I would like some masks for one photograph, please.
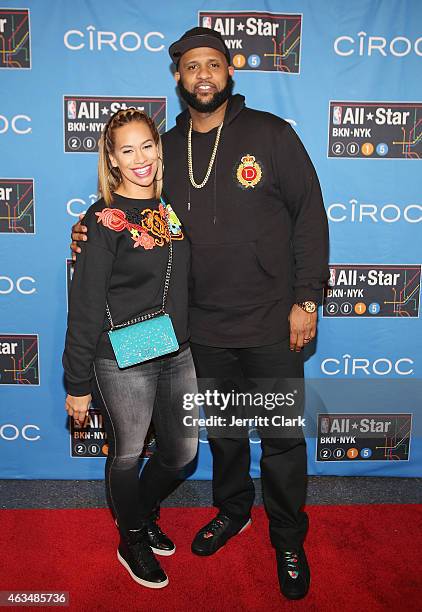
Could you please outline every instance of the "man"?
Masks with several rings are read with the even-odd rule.
[[[218,380],[223,387],[230,380],[264,379],[303,379],[302,348],[316,336],[317,307],[328,272],[328,243],[327,222],[317,176],[302,143],[288,123],[273,115],[245,108],[243,96],[232,94],[234,68],[230,64],[230,55],[220,34],[207,28],[192,28],[169,48],[170,56],[176,67],[175,77],[179,92],[189,108],[177,117],[176,126],[163,136],[165,175],[164,190],[183,223],[192,245],[192,281],[190,305],[191,344],[198,378]],[[308,523],[303,507],[306,491],[306,448],[303,435],[271,437],[262,435],[261,473],[265,508],[269,518],[271,543],[275,547],[281,592],[290,600],[305,597],[309,587],[310,573],[303,545]],[[249,475],[250,451],[248,438],[228,434],[209,438],[213,459],[213,496],[218,515],[199,531],[192,544],[192,552],[202,556],[213,554],[249,525],[254,496],[253,482]],[[76,241],[81,237],[76,226],[72,237]]]

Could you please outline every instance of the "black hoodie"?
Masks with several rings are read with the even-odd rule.
[[[190,184],[187,166],[187,134],[190,115],[188,109],[177,117],[176,126],[164,135],[165,189],[176,212],[181,219],[192,244],[192,283],[190,297],[190,318],[191,340],[201,344],[233,348],[266,345],[283,340],[289,335],[288,315],[293,303],[307,300],[320,301],[323,285],[328,276],[328,233],[326,216],[317,175],[302,143],[288,123],[273,114],[245,108],[243,96],[233,95],[229,101],[213,170],[205,188],[197,189]],[[205,175],[215,140],[217,128],[207,133],[192,132],[193,169],[195,181],[200,184]]]

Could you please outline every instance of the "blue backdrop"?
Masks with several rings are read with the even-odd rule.
[[[172,127],[180,109],[167,53],[168,45],[197,23],[220,30],[234,55],[236,91],[245,95],[249,107],[270,111],[290,121],[305,144],[320,177],[330,223],[331,243],[331,285],[320,321],[317,348],[305,365],[312,386],[308,394],[309,418],[319,429],[308,428],[309,474],[336,474],[408,476],[421,474],[422,446],[418,431],[422,346],[419,312],[421,246],[421,116],[422,4],[416,0],[357,0],[350,4],[339,0],[255,0],[244,9],[243,4],[229,0],[139,3],[135,0],[55,0],[3,2],[0,8],[0,393],[0,478],[102,478],[105,448],[99,416],[94,412],[84,431],[70,434],[64,410],[61,359],[65,331],[70,227],[95,198],[98,125],[106,120],[113,102],[142,105],[157,115],[161,130]],[[347,435],[346,422],[362,434],[374,413],[379,434],[375,447],[372,439],[334,437],[336,432]],[[211,461],[208,446],[203,438],[196,478],[210,478]],[[259,474],[259,447],[252,435],[252,474]],[[328,424],[315,414],[320,411],[332,414]],[[395,431],[381,429],[389,418]],[[335,442],[323,438],[328,432]]]

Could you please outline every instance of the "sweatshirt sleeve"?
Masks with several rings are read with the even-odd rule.
[[[88,213],[84,221],[88,228],[88,241],[82,246],[82,251],[77,257],[70,290],[68,318],[65,348],[62,361],[65,373],[65,380],[68,393],[74,396],[88,395],[91,391],[93,363],[95,357],[96,347],[102,332],[104,323],[106,298],[115,256],[111,248],[110,237],[107,233],[112,233],[105,228],[97,226],[95,216]]]
[[[322,300],[322,288],[329,277],[328,264],[328,224],[319,182],[315,169],[302,143],[290,124],[284,124],[278,134],[278,140],[276,148],[276,165],[280,183],[281,194],[290,213],[292,224],[292,246],[295,263],[294,289],[296,301],[301,302],[311,300],[319,304]]]

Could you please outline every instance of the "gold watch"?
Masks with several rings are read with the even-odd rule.
[[[305,301],[303,302],[297,303],[298,306],[308,313],[312,313],[316,312],[317,306],[315,302],[311,301]]]

